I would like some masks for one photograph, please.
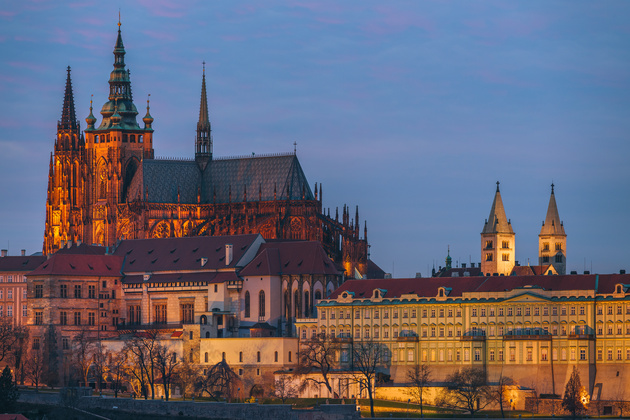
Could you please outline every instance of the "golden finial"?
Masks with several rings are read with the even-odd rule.
[[[150,97],[151,94],[149,92],[147,100],[147,110],[149,109],[149,105]]]
[[[120,29],[121,23],[121,13],[119,8],[119,18],[118,25]]]

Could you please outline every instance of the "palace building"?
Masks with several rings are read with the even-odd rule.
[[[321,184],[311,189],[295,153],[233,158],[216,158],[213,154],[213,141],[207,103],[205,69],[202,76],[200,109],[196,132],[194,160],[168,160],[154,158],[152,118],[148,100],[142,127],[137,122],[138,111],[133,101],[129,71],[125,65],[125,50],[119,24],[114,50],[114,67],[110,75],[108,100],[101,109],[102,121],[98,124],[91,107],[83,133],[76,117],[70,71],[68,67],[62,115],[50,160],[43,253],[50,254],[61,248],[69,241],[111,246],[121,239],[139,239],[215,235],[260,234],[266,239],[287,239],[319,241],[336,264],[344,269],[346,277],[378,277],[385,274],[368,260],[367,224],[361,236],[358,206],[353,217],[350,208],[344,205],[341,219],[338,209],[333,217],[323,209],[323,193]]]

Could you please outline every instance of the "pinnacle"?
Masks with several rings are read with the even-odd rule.
[[[67,72],[67,76],[64,99],[61,119],[59,123],[59,128],[63,129],[76,130],[78,127],[76,117],[73,94],[71,78],[71,69],[68,65]]]

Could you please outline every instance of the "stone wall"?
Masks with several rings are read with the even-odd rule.
[[[71,405],[79,409],[90,411],[97,409],[106,410],[118,410],[130,413],[136,413],[181,416],[192,416],[210,419],[259,420],[357,420],[361,418],[354,404],[336,405],[322,405],[311,410],[297,410],[288,405],[239,404],[220,402],[204,402],[147,400],[124,398],[81,397],[74,401]],[[25,392],[20,395],[20,401],[49,405],[58,405],[62,402],[59,393],[37,393]]]
[[[586,415],[591,416],[596,416],[609,415],[617,417],[622,415],[627,416],[630,412],[630,402],[624,401],[600,400],[602,401],[591,401],[587,407]],[[546,399],[526,398],[525,405],[525,410],[537,414],[553,415],[558,416],[569,415],[571,414],[562,408],[562,399]]]

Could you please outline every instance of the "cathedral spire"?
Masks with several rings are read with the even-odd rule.
[[[58,129],[63,129],[75,131],[79,131],[79,124],[76,118],[75,108],[73,94],[71,78],[71,69],[69,65],[67,68],[67,76],[63,106],[62,114],[61,119],[58,124]]]
[[[209,120],[205,74],[205,60],[203,63],[203,69],[201,93],[200,107],[195,146],[195,157],[202,170],[204,169],[208,162],[212,157],[212,149],[211,126]]]

